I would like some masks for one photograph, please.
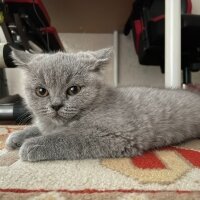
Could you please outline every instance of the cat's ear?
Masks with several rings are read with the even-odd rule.
[[[30,61],[34,58],[36,54],[32,54],[28,52],[23,51],[12,48],[11,55],[10,55],[14,64],[19,67],[24,68],[28,68],[28,65]]]
[[[90,67],[90,71],[99,71],[107,64],[108,64],[112,56],[113,52],[113,48],[107,48],[103,49],[99,49],[101,50],[91,52],[91,53],[96,59],[96,61],[94,65]]]

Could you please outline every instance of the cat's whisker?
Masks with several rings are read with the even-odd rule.
[[[78,110],[75,108],[64,108],[64,110],[74,111]]]
[[[64,108],[63,111],[68,112],[77,112],[79,110],[75,109],[70,109]]]
[[[48,110],[46,109],[42,109],[44,110],[39,110],[38,109],[37,114],[45,115],[48,114]]]
[[[27,116],[20,121],[25,122],[33,117],[31,116],[33,115],[29,115]]]
[[[39,110],[37,111],[45,112],[49,110],[44,108]]]
[[[19,116],[18,116],[16,120],[20,120],[20,118],[23,118],[26,114],[27,116],[28,112],[24,112],[24,113]]]
[[[41,114],[45,114],[49,112],[41,111],[36,113]]]
[[[17,124],[19,126],[25,123],[24,122],[28,118],[30,117],[30,120],[32,118],[32,115],[28,115],[29,114],[29,112],[26,112],[21,115],[16,120],[19,123]],[[28,115],[28,116],[27,116]]]
[[[70,114],[74,114],[78,112],[76,111],[66,111],[63,113]]]
[[[26,125],[27,125],[30,119],[32,119],[32,116],[27,116],[27,117],[19,121],[18,125],[23,125],[21,124]]]
[[[62,112],[62,113],[67,114],[73,114],[77,113],[77,111],[75,112],[70,111],[66,112]]]

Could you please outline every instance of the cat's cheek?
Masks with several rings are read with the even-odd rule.
[[[77,108],[82,109],[89,106],[94,100],[96,96],[96,95],[92,93],[92,94],[88,92],[89,93],[85,93],[81,95],[81,94],[76,96],[75,95],[73,99],[71,99],[70,105],[71,103],[72,107],[76,107]]]

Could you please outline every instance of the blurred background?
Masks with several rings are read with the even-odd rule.
[[[149,86],[164,87],[164,76],[160,71],[159,66],[148,66],[140,65],[136,54],[133,42],[132,33],[126,36],[122,33],[123,29],[132,9],[132,0],[100,0],[102,1],[94,0],[61,0],[57,1],[53,0],[42,0],[51,18],[51,22],[57,30],[65,48],[65,49],[74,51],[87,50],[95,50],[113,45],[113,33],[115,30],[119,31],[119,85],[127,86],[130,85]],[[22,77],[20,70],[14,69],[6,69],[7,73],[8,85],[10,94],[22,93]],[[110,84],[113,84],[113,62],[112,60],[105,72],[106,81]],[[200,0],[192,0],[192,13],[196,14],[200,14]],[[193,82],[200,82],[200,73],[198,72],[193,73]]]
[[[60,50],[68,52],[73,52],[89,50],[96,50],[108,47],[113,47],[114,51],[113,57],[104,72],[105,76],[105,81],[109,84],[115,86],[132,86],[165,87],[164,62],[164,52],[165,46],[164,42],[165,8],[165,0],[83,0],[9,0],[0,0],[0,23],[1,27],[0,32],[0,121],[4,120],[19,119],[23,113],[29,113],[23,104],[23,71],[15,67],[9,57],[11,49],[9,45],[13,45],[18,49],[36,53],[41,52],[50,52]],[[181,64],[183,74],[181,82],[187,85],[192,84],[200,83],[200,0],[180,0],[181,6],[181,29],[182,33]],[[174,26],[171,30],[175,30]]]

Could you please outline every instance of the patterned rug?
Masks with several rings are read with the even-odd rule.
[[[26,199],[31,200],[84,200],[146,200],[153,199],[158,200],[171,199],[190,200],[195,199],[200,199],[200,140],[194,140],[178,146],[170,147],[146,153],[144,155],[133,158],[93,160],[71,161],[53,161],[33,163],[23,162],[19,160],[17,151],[8,152],[4,147],[5,141],[8,135],[14,131],[23,128],[22,126],[0,126],[0,200],[22,200]]]

